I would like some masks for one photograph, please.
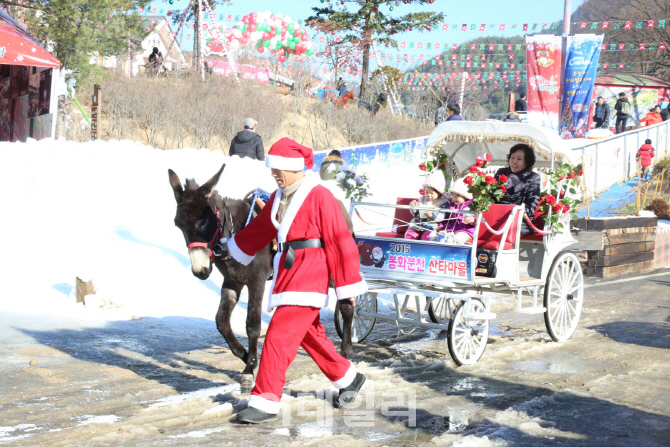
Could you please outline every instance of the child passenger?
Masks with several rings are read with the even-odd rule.
[[[445,221],[439,225],[439,231],[438,240],[449,242],[454,242],[460,244],[471,244],[473,240],[475,228],[475,215],[469,214],[445,213]],[[451,196],[451,201],[447,208],[454,210],[462,210],[469,209],[469,205],[472,201],[472,195],[469,191],[467,186],[462,179],[458,179],[452,183],[448,191]]]
[[[427,176],[422,186],[424,190],[424,194],[418,201],[414,200],[410,203],[410,209],[414,216],[405,234],[405,239],[420,239],[425,241],[436,240],[436,233],[439,224],[444,218],[444,213],[438,212],[439,208],[443,207],[449,200],[443,197],[446,184],[445,178],[442,172],[437,171]],[[433,208],[436,211],[422,210],[413,210],[417,206]]]

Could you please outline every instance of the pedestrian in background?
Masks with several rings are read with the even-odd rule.
[[[609,115],[610,111],[609,106],[604,100],[603,96],[598,96],[595,108],[594,115],[593,119],[595,124],[595,128],[609,128]]]
[[[514,111],[517,112],[527,112],[527,108],[526,95],[525,93],[521,93],[519,99],[515,101]]]
[[[341,157],[341,153],[337,150],[332,150],[323,160],[320,167],[320,176],[322,180],[326,181],[331,180],[335,180],[335,178],[340,171],[344,161]]]
[[[649,180],[649,171],[651,164],[651,160],[655,155],[655,150],[650,139],[646,139],[644,143],[637,152],[636,157],[636,161],[640,162],[641,171],[640,178],[644,180]]]
[[[447,107],[447,113],[448,117],[447,117],[446,121],[450,121],[461,120],[462,122],[462,118],[460,115],[460,107],[456,104],[449,104]]]
[[[252,118],[247,118],[244,122],[244,130],[238,133],[232,140],[229,151],[229,156],[237,155],[241,158],[247,157],[250,158],[263,161],[265,157],[264,149],[261,137],[256,132],[257,122]]]
[[[616,123],[616,134],[625,132],[626,128],[626,122],[629,116],[630,110],[630,102],[626,97],[624,92],[620,92],[619,97],[615,105],[615,109],[617,114]]]

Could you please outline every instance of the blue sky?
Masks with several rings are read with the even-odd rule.
[[[445,22],[450,25],[475,24],[507,24],[507,28],[514,23],[519,25],[516,30],[497,31],[497,29],[484,32],[452,30],[446,31],[437,30],[422,33],[416,30],[396,35],[398,41],[457,43],[483,36],[492,35],[509,37],[522,34],[521,24],[550,23],[563,19],[564,0],[435,0],[433,4],[417,5],[392,2],[393,10],[389,14],[400,16],[410,12],[433,11],[445,14]],[[323,5],[317,0],[233,0],[232,4],[216,6],[217,20],[223,13],[225,25],[230,26],[235,22],[225,22],[225,15],[241,16],[249,13],[268,10],[290,16],[293,20],[306,19],[312,12],[311,7]],[[184,9],[190,0],[174,0],[172,6],[166,1],[153,1],[151,7],[165,12],[169,9]],[[187,40],[184,34],[183,47],[187,51],[192,49],[194,39]],[[572,0],[572,12],[585,0]],[[382,6],[381,10],[385,13],[389,13],[388,6]]]

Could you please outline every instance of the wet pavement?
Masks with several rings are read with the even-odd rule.
[[[417,329],[379,321],[366,341],[354,347],[352,359],[368,378],[355,409],[335,410],[329,403],[334,390],[302,350],[289,370],[282,413],[277,421],[256,427],[234,423],[234,413],[245,407],[249,392],[238,384],[243,364],[233,357],[212,323],[211,330],[166,317],[110,322],[54,322],[16,314],[0,315],[0,445],[25,446],[146,446],[219,445],[242,446],[285,445],[382,446],[439,445],[472,446],[669,446],[670,438],[670,272],[658,272],[650,275],[587,281],[584,308],[578,330],[569,342],[553,343],[546,332],[542,315],[516,314],[514,298],[498,297],[493,304],[498,317],[493,321],[488,346],[478,364],[457,367],[448,355],[446,333],[431,329]],[[330,337],[339,343],[331,321],[325,321]]]

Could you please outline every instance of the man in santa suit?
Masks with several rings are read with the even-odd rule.
[[[327,337],[319,319],[319,310],[328,305],[328,289],[331,276],[335,284],[338,300],[352,299],[367,291],[367,285],[360,275],[360,264],[358,250],[342,215],[338,201],[319,181],[318,176],[305,176],[302,169],[310,169],[314,165],[312,150],[288,138],[282,138],[273,145],[265,160],[278,186],[261,213],[246,227],[234,235],[228,242],[229,253],[238,261],[246,265],[251,262],[255,254],[277,238],[279,251],[274,258],[274,275],[268,311],[275,309],[266,334],[255,385],[250,396],[248,407],[237,414],[238,421],[257,423],[276,420],[288,368],[301,346],[334,385],[340,393],[333,403],[337,407],[347,407],[353,402],[365,380],[352,363],[338,354],[333,344]]]

